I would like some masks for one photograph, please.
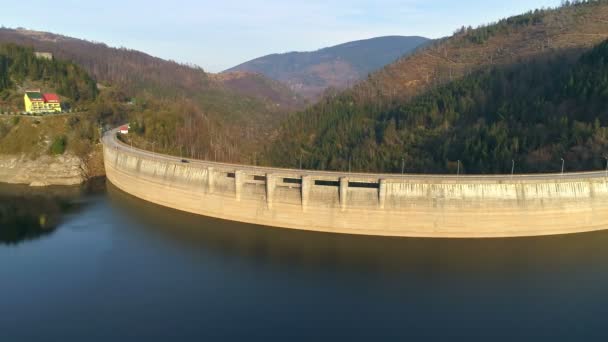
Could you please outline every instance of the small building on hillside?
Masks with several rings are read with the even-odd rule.
[[[49,52],[35,52],[35,56],[38,58],[50,60],[53,60],[53,54]]]
[[[25,112],[30,113],[39,113],[62,112],[60,99],[58,95],[53,93],[42,93],[38,90],[39,91],[27,91],[24,96]]]
[[[124,125],[119,127],[119,133],[122,134],[128,134],[129,132],[129,127],[130,129],[129,125]]]

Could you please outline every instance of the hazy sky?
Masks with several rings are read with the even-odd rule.
[[[96,1],[64,0],[43,1],[39,0],[3,0],[0,12],[0,25],[13,28],[18,27],[47,31],[106,43],[111,46],[133,48],[159,57],[198,65],[209,71],[217,72],[256,57],[277,52],[313,50],[349,41],[385,35],[418,35],[434,38],[450,35],[455,29],[463,25],[475,26],[532,9],[558,5],[562,0],[459,0],[304,0],[292,1],[270,0],[227,0],[215,1],[173,0],[169,1],[113,0]]]

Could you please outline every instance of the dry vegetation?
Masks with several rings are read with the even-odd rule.
[[[353,92],[359,102],[374,101],[390,101],[394,99],[402,101],[419,94],[430,88],[458,79],[475,71],[489,66],[508,65],[524,61],[530,58],[562,50],[587,49],[596,45],[608,38],[608,4],[604,1],[592,1],[584,4],[570,5],[554,10],[538,10],[475,29],[463,27],[452,36],[386,67],[355,87]]]
[[[252,148],[262,144],[293,109],[302,108],[303,104],[287,87],[258,75],[247,74],[236,77],[217,76],[207,73],[199,67],[164,60],[133,50],[112,48],[105,45],[48,33],[25,30],[0,29],[0,43],[9,42],[34,47],[36,51],[50,51],[58,59],[71,61],[81,66],[95,78],[102,89],[110,88],[114,94],[111,99],[100,99],[98,107],[112,107],[115,103],[124,104],[129,102],[134,104],[129,112],[135,114],[129,119],[152,131],[141,133],[154,142],[172,139],[172,144],[157,144],[165,146],[167,153],[176,150],[175,145],[208,154],[218,154],[239,159],[250,152]],[[198,146],[180,146],[183,131],[205,134]],[[194,139],[187,139],[191,144]]]
[[[85,158],[98,143],[99,135],[98,129],[81,115],[74,114],[72,115],[59,115],[38,117],[16,116],[0,116],[0,154],[14,155],[19,154],[26,154],[34,158],[42,154],[50,154],[52,143],[62,137],[65,138],[65,151]]]
[[[450,172],[458,160],[466,160],[468,169],[474,172],[503,172],[511,170],[512,160],[520,160],[521,171],[552,171],[563,156],[575,169],[596,168],[603,161],[602,152],[608,120],[605,115],[605,61],[606,44],[600,44],[608,38],[608,1],[566,3],[558,9],[538,10],[475,29],[463,27],[452,36],[384,68],[348,91],[328,96],[311,108],[295,115],[283,126],[276,140],[265,155],[264,163],[291,167],[296,166],[301,158],[307,168],[345,170],[351,165],[357,170],[394,172],[401,170],[402,162],[410,172]],[[579,60],[580,56],[594,48],[594,52]]]

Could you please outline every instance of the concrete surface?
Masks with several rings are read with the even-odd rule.
[[[190,160],[186,163],[177,158],[132,148],[121,143],[116,138],[115,131],[110,131],[103,138],[106,175],[109,181],[124,191],[142,199],[164,206],[192,213],[234,221],[277,227],[337,233],[409,237],[464,238],[514,237],[575,233],[608,229],[608,179],[605,172],[561,174],[473,176],[399,175],[344,173],[268,168]]]

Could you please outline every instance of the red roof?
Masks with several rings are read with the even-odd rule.
[[[43,94],[43,95],[45,102],[60,102],[59,96],[55,94],[51,93],[46,93],[48,94]]]
[[[127,131],[129,130],[129,126],[127,125],[122,125],[124,126],[120,126],[119,130],[122,131]]]

